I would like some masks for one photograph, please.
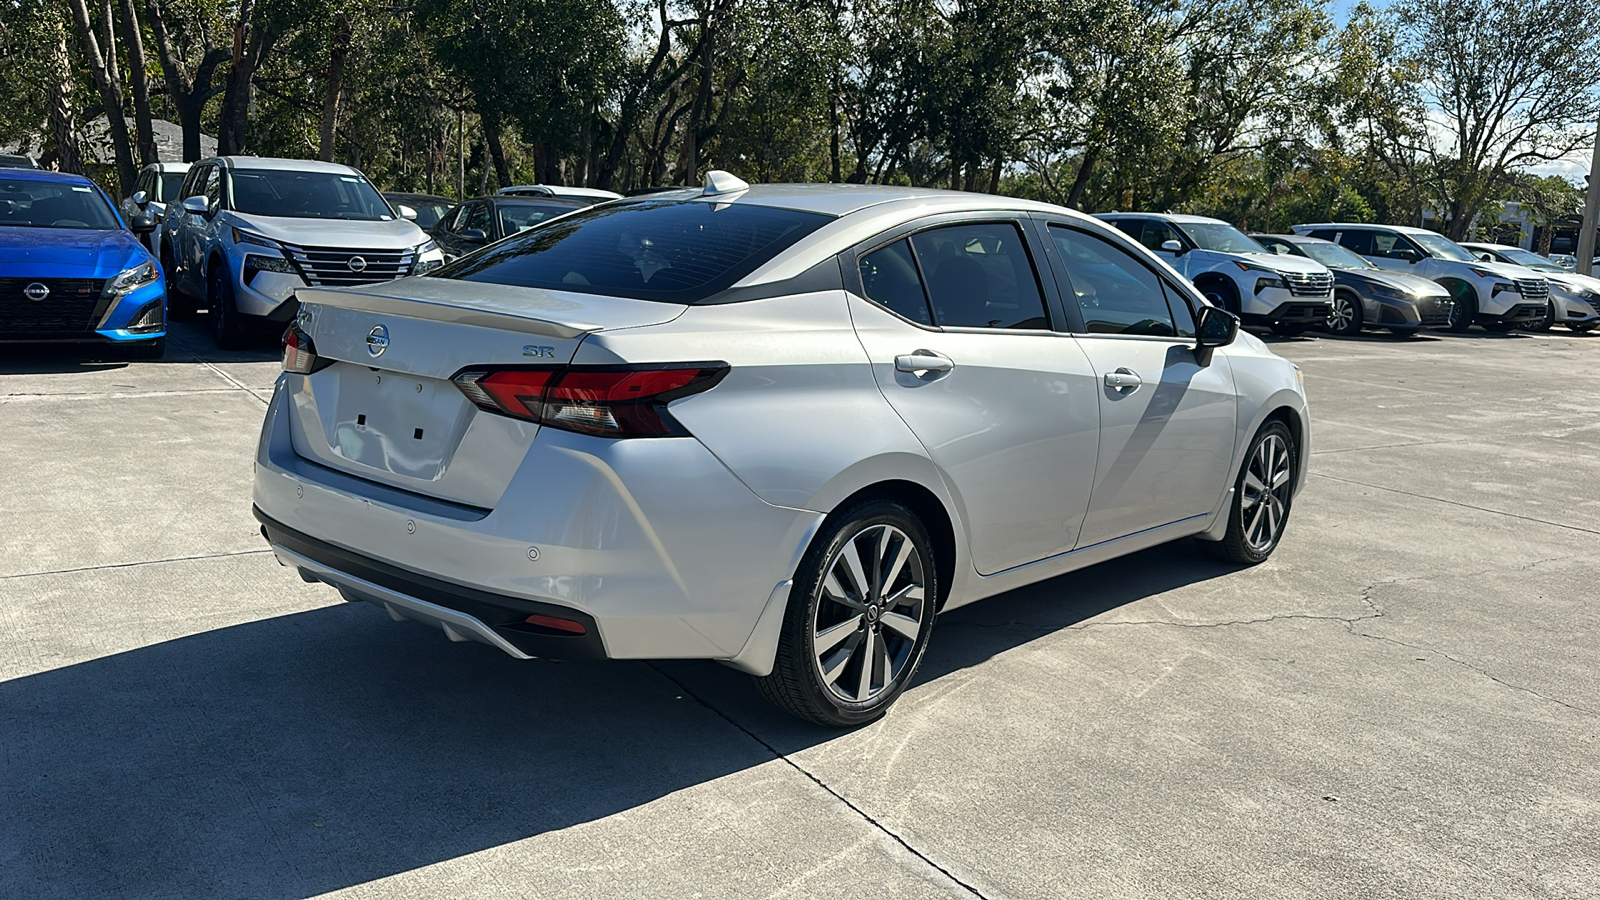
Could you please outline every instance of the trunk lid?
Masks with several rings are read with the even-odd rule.
[[[539,425],[481,411],[464,397],[450,379],[464,368],[566,364],[589,333],[670,322],[687,308],[676,304],[421,277],[351,289],[300,289],[302,323],[321,358],[336,362],[309,376],[289,376],[292,442],[299,456],[345,473],[440,499],[485,509],[494,507],[534,442]]]

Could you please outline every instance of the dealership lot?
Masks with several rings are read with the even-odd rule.
[[[918,681],[882,722],[845,734],[806,726],[765,705],[747,677],[712,663],[523,663],[340,599],[275,564],[249,512],[250,457],[278,364],[271,351],[218,353],[198,326],[177,326],[165,361],[122,363],[30,351],[0,361],[0,897],[178,896],[891,897],[1590,897],[1600,882],[1600,689],[1594,600],[1600,524],[1600,337],[1504,335],[1294,340],[1274,346],[1305,369],[1315,425],[1311,477],[1278,554],[1257,569],[1233,571],[1180,542],[967,607],[941,619]]]

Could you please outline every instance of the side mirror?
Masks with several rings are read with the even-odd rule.
[[[1216,348],[1232,344],[1237,338],[1240,327],[1240,320],[1233,314],[1217,307],[1205,306],[1199,310],[1196,323],[1196,338],[1195,351],[1198,362],[1202,365],[1209,365],[1212,351]]]
[[[465,242],[477,244],[484,244],[488,242],[488,238],[487,234],[483,229],[475,228],[470,228],[463,231],[459,234],[459,238]]]
[[[204,216],[209,214],[210,209],[206,198],[202,195],[195,195],[183,199],[180,204],[185,211],[191,213]]]
[[[147,235],[152,233],[156,230],[157,224],[156,218],[148,212],[142,212],[138,215],[133,217],[130,223],[130,228],[133,233],[140,235]]]
[[[1390,254],[1390,258],[1402,260],[1410,264],[1415,264],[1420,258],[1419,254],[1415,251],[1409,248],[1394,248]]]
[[[1170,239],[1163,242],[1160,246],[1160,250],[1164,252],[1168,252],[1178,256],[1183,254],[1184,250],[1181,242],[1175,239]]]
[[[406,220],[413,221],[417,218],[417,211],[413,208],[403,204],[395,204],[396,211],[401,218]]]
[[[132,202],[138,207],[142,209],[149,203],[149,197],[145,191],[141,190],[135,192],[132,196]]]

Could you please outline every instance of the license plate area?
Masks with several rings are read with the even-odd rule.
[[[473,408],[453,385],[444,381],[346,365],[340,373],[338,395],[327,438],[331,452],[352,463],[410,478],[432,480],[439,478],[455,452],[470,421]]]

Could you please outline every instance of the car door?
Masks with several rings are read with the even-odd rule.
[[[1084,547],[1176,522],[1210,515],[1224,492],[1231,474],[1237,411],[1236,393],[1226,353],[1217,352],[1202,366],[1194,351],[1194,300],[1123,241],[1067,221],[1048,221],[1049,254],[1078,344],[1092,364],[1100,413],[1100,430],[1093,490],[1078,546]]]
[[[1003,216],[987,221],[931,220],[887,234],[846,257],[853,320],[881,391],[946,476],[963,509],[974,567],[987,575],[1071,550],[1088,506],[1098,441],[1096,386],[1088,360],[1070,337],[1050,327],[1059,310],[1047,313],[1047,293],[1034,261],[1038,253],[1018,219]]]
[[[189,211],[183,207],[182,200],[192,196],[202,195],[208,177],[214,169],[214,165],[200,165],[191,170],[178,197],[169,206],[165,220],[170,236],[170,240],[179,283],[184,289],[193,292],[203,291],[202,276],[196,269],[200,254],[199,244],[202,238],[199,232],[204,223],[204,216]]]

